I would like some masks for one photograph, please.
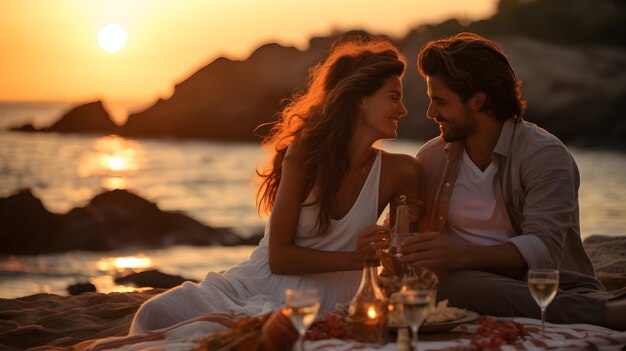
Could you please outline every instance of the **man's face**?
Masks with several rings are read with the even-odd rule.
[[[449,142],[463,140],[472,134],[476,129],[476,121],[467,103],[462,101],[461,97],[447,87],[445,83],[437,76],[427,76],[426,78],[430,103],[427,112],[427,117],[437,123],[441,132],[441,136],[444,141]]]

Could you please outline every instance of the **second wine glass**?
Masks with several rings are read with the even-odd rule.
[[[312,324],[316,317],[320,307],[320,302],[318,290],[313,288],[311,289],[286,289],[285,294],[285,302],[288,308],[289,316],[292,323],[299,333],[299,346],[300,350],[304,350],[303,346],[305,333],[309,326]]]
[[[413,349],[418,351],[418,336],[419,328],[427,317],[429,309],[434,300],[434,291],[428,290],[407,290],[400,291],[403,315],[411,329]]]
[[[542,335],[545,339],[545,311],[556,295],[559,284],[559,271],[555,269],[530,269],[528,272],[528,287],[533,298],[540,307],[542,326]]]

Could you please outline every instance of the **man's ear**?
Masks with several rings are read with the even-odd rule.
[[[484,92],[477,92],[470,98],[469,103],[469,105],[472,111],[475,112],[483,112],[487,96]]]

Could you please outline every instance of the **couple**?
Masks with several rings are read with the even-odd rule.
[[[539,310],[529,293],[524,277],[528,268],[559,267],[561,276],[560,291],[547,312],[547,321],[566,323],[589,323],[624,330],[624,301],[613,301],[594,276],[593,267],[582,246],[579,233],[577,193],[579,183],[577,166],[564,145],[549,133],[522,120],[524,106],[515,74],[502,50],[494,42],[469,32],[428,43],[419,51],[418,69],[427,82],[430,104],[426,116],[440,125],[441,137],[426,143],[414,157],[384,152],[373,146],[379,139],[395,139],[398,122],[407,112],[403,104],[402,79],[407,65],[406,59],[392,43],[380,38],[336,43],[327,59],[310,70],[308,90],[292,98],[264,144],[274,153],[271,169],[259,174],[263,181],[258,193],[258,208],[271,211],[263,238],[248,260],[220,274],[211,271],[200,284],[187,282],[146,302],[136,314],[129,333],[134,334],[162,328],[211,312],[231,312],[259,315],[283,307],[285,288],[318,288],[322,313],[352,299],[360,282],[363,258],[384,245],[390,229],[375,224],[388,203],[394,215],[395,198],[402,193],[411,199],[413,218],[419,222],[420,234],[407,240],[401,249],[404,259],[414,267],[425,267],[439,274],[438,298],[449,299],[452,305],[496,316],[539,316]]]

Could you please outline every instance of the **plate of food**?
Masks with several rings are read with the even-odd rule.
[[[459,325],[472,322],[478,319],[479,314],[473,311],[467,311],[466,316],[459,319],[443,322],[439,322],[433,323],[427,322],[419,328],[419,333],[440,333],[448,331]]]
[[[448,306],[448,300],[443,300],[430,307],[426,320],[419,330],[420,333],[438,333],[450,330],[459,325],[475,321],[479,317],[478,313],[464,309]],[[391,309],[389,315],[389,326],[391,330],[395,330],[408,327],[403,315],[399,310]],[[390,299],[390,306],[398,306],[394,299],[398,298],[393,294]]]

